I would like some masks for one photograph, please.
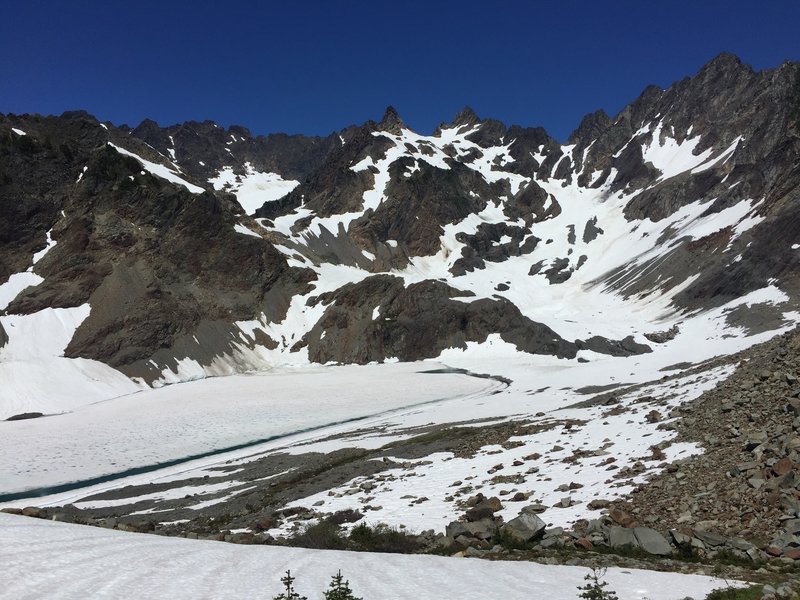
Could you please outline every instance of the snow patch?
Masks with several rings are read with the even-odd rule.
[[[262,239],[261,236],[250,229],[241,224],[238,223],[234,225],[234,230],[238,233]]]
[[[163,165],[151,162],[133,153],[110,142],[107,144],[112,147],[118,152],[124,155],[132,157],[139,161],[145,170],[156,176],[176,184],[183,186],[191,192],[197,194],[203,193],[205,190],[198,186],[188,182],[182,178],[174,171]]]
[[[685,139],[681,144],[673,138],[667,137],[661,142],[663,122],[659,122],[652,134],[652,140],[642,145],[643,161],[652,163],[662,174],[658,180],[662,181],[699,166],[706,162],[713,152],[713,149],[708,149],[699,154],[694,153],[701,140],[699,136]]]
[[[256,171],[250,163],[246,162],[244,166],[245,172],[242,176],[235,174],[232,167],[223,167],[216,176],[208,180],[216,190],[224,190],[235,194],[238,201],[247,214],[251,215],[264,204],[281,198],[293,190],[300,182],[295,180],[285,180],[277,173]]]

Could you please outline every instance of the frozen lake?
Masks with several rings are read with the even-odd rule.
[[[301,433],[306,434],[333,425],[358,422],[415,406],[483,394],[502,385],[498,382],[456,373],[422,373],[443,367],[437,362],[357,366],[315,367],[202,380],[141,392],[76,408],[71,412],[30,420],[0,422],[0,500],[10,500],[19,495],[40,495],[60,486],[89,483],[186,461]]]

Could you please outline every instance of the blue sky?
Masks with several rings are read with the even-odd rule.
[[[147,116],[165,125],[192,119],[212,119],[223,125],[242,124],[258,134],[276,131],[322,135],[370,118],[379,120],[386,105],[393,104],[412,128],[427,133],[468,104],[481,116],[527,126],[542,126],[563,141],[584,115],[601,107],[613,115],[651,83],[664,87],[696,70],[721,51],[733,52],[757,69],[773,68],[786,59],[800,60],[800,2],[789,0],[757,2],[685,0],[555,1],[352,1],[308,2],[112,1],[30,1],[5,4],[0,22],[0,112],[57,114],[82,107],[102,119],[134,125]]]

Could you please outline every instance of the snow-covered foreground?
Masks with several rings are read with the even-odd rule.
[[[312,367],[258,374],[208,379],[142,392],[76,408],[73,412],[32,420],[0,422],[0,495],[88,480],[133,469],[151,466],[252,443],[304,432],[306,439],[315,435],[311,430],[355,420],[362,426],[367,418],[431,402],[480,396],[501,385],[496,381],[452,373],[426,374],[419,371],[441,368],[441,363],[400,363],[377,366]]]
[[[154,598],[182,599],[269,598],[281,592],[280,577],[289,568],[297,579],[296,590],[311,600],[321,599],[332,574],[341,569],[356,594],[368,600],[496,598],[526,600],[537,597],[558,600],[574,599],[588,569],[578,567],[548,566],[525,562],[499,562],[426,556],[356,553],[261,546],[247,546],[121,532],[0,514],[0,543],[4,558],[0,581],[5,597],[17,599]],[[724,586],[726,582],[708,577],[627,569],[610,569],[604,578],[623,600],[641,599],[664,600],[688,597],[703,598],[710,590]]]

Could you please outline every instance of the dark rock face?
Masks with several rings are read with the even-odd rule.
[[[31,265],[31,254],[44,248],[47,232],[56,220],[67,192],[63,187],[67,181],[74,182],[87,158],[90,148],[102,144],[105,137],[102,129],[91,117],[80,114],[70,114],[60,119],[37,117],[0,117],[0,197],[0,262],[0,281],[6,281],[11,274],[23,271]],[[30,133],[27,135],[19,135],[11,131],[12,127]]]
[[[6,205],[17,190],[33,197],[28,208],[34,218],[11,208],[4,223],[7,237],[16,237],[2,246],[4,270],[23,270],[33,251],[41,249],[49,228],[58,245],[36,265],[36,272],[46,278],[48,284],[26,289],[7,307],[10,313],[28,314],[50,307],[72,307],[88,302],[94,307],[69,344],[65,356],[91,358],[119,367],[148,359],[159,349],[172,347],[179,337],[195,332],[201,321],[218,319],[229,320],[252,318],[260,309],[280,315],[287,306],[267,305],[272,288],[284,288],[290,293],[301,291],[314,274],[289,268],[284,258],[268,241],[238,234],[233,228],[240,210],[235,201],[208,192],[197,195],[144,172],[136,159],[124,156],[103,143],[102,129],[84,117],[34,120],[42,129],[29,131],[22,152],[15,138],[2,137],[5,153],[20,160],[11,185],[0,188]],[[78,146],[67,152],[67,142],[40,142],[51,132],[67,136],[87,129],[91,132],[82,137],[90,147]]]
[[[547,205],[548,195],[535,181],[531,181],[528,185],[523,188],[507,202],[504,208],[504,212],[509,219],[515,220],[521,218],[525,223],[529,228],[534,222],[539,222],[557,216],[561,211],[559,204],[552,197],[549,206]]]
[[[454,298],[465,295],[439,281],[427,281],[405,287],[400,278],[384,275],[369,277],[360,283],[347,285],[333,293],[320,295],[316,301],[329,305],[321,319],[304,340],[308,345],[310,358],[316,362],[340,361],[344,362],[365,363],[392,357],[407,360],[435,357],[448,347],[466,347],[467,341],[484,342],[490,333],[499,333],[502,339],[517,346],[520,350],[566,357],[575,357],[576,346],[565,341],[549,328],[524,317],[514,305],[504,298],[476,300],[468,303]]]
[[[530,230],[504,223],[480,224],[475,234],[471,235],[460,233],[455,238],[466,245],[462,250],[462,258],[458,259],[450,270],[453,275],[462,275],[467,271],[484,268],[485,261],[496,262],[502,262],[511,256],[519,256],[533,251],[540,240],[531,234]],[[508,241],[503,242],[504,237],[508,237]]]
[[[285,214],[302,205],[306,205],[321,217],[359,210],[363,206],[363,193],[374,186],[374,173],[368,169],[356,172],[349,168],[368,156],[374,159],[382,157],[390,144],[386,138],[377,137],[372,134],[377,131],[384,131],[383,126],[393,129],[399,128],[402,123],[394,110],[390,106],[384,118],[387,122],[377,123],[369,121],[359,128],[352,128],[347,134],[346,143],[339,145],[326,155],[325,160],[303,178],[300,185],[284,198],[278,201],[269,203],[256,212],[257,217],[273,219],[281,214]]]
[[[431,255],[438,252],[444,225],[456,222],[484,209],[487,202],[497,197],[497,189],[483,180],[476,172],[455,161],[449,170],[438,169],[426,163],[419,165],[420,169],[408,177],[401,176],[409,164],[404,161],[396,161],[390,168],[391,179],[386,191],[388,200],[382,203],[374,213],[365,215],[353,223],[350,234],[367,248],[377,242],[392,239],[402,242],[410,255],[415,256]]]
[[[163,128],[152,120],[147,119],[133,129],[123,127],[119,129],[141,140],[166,157],[174,153],[176,163],[187,173],[205,182],[225,166],[232,166],[235,173],[242,174],[246,162],[258,171],[275,172],[287,179],[303,180],[321,165],[327,156],[341,145],[339,137],[333,134],[323,138],[298,135],[274,134],[266,136],[254,136],[245,127],[233,126],[226,130],[210,121],[192,121]]]
[[[635,342],[632,335],[620,340],[611,340],[601,337],[596,336],[585,340],[580,340],[576,342],[579,349],[585,349],[604,354],[615,356],[629,356],[652,352],[649,346]]]

